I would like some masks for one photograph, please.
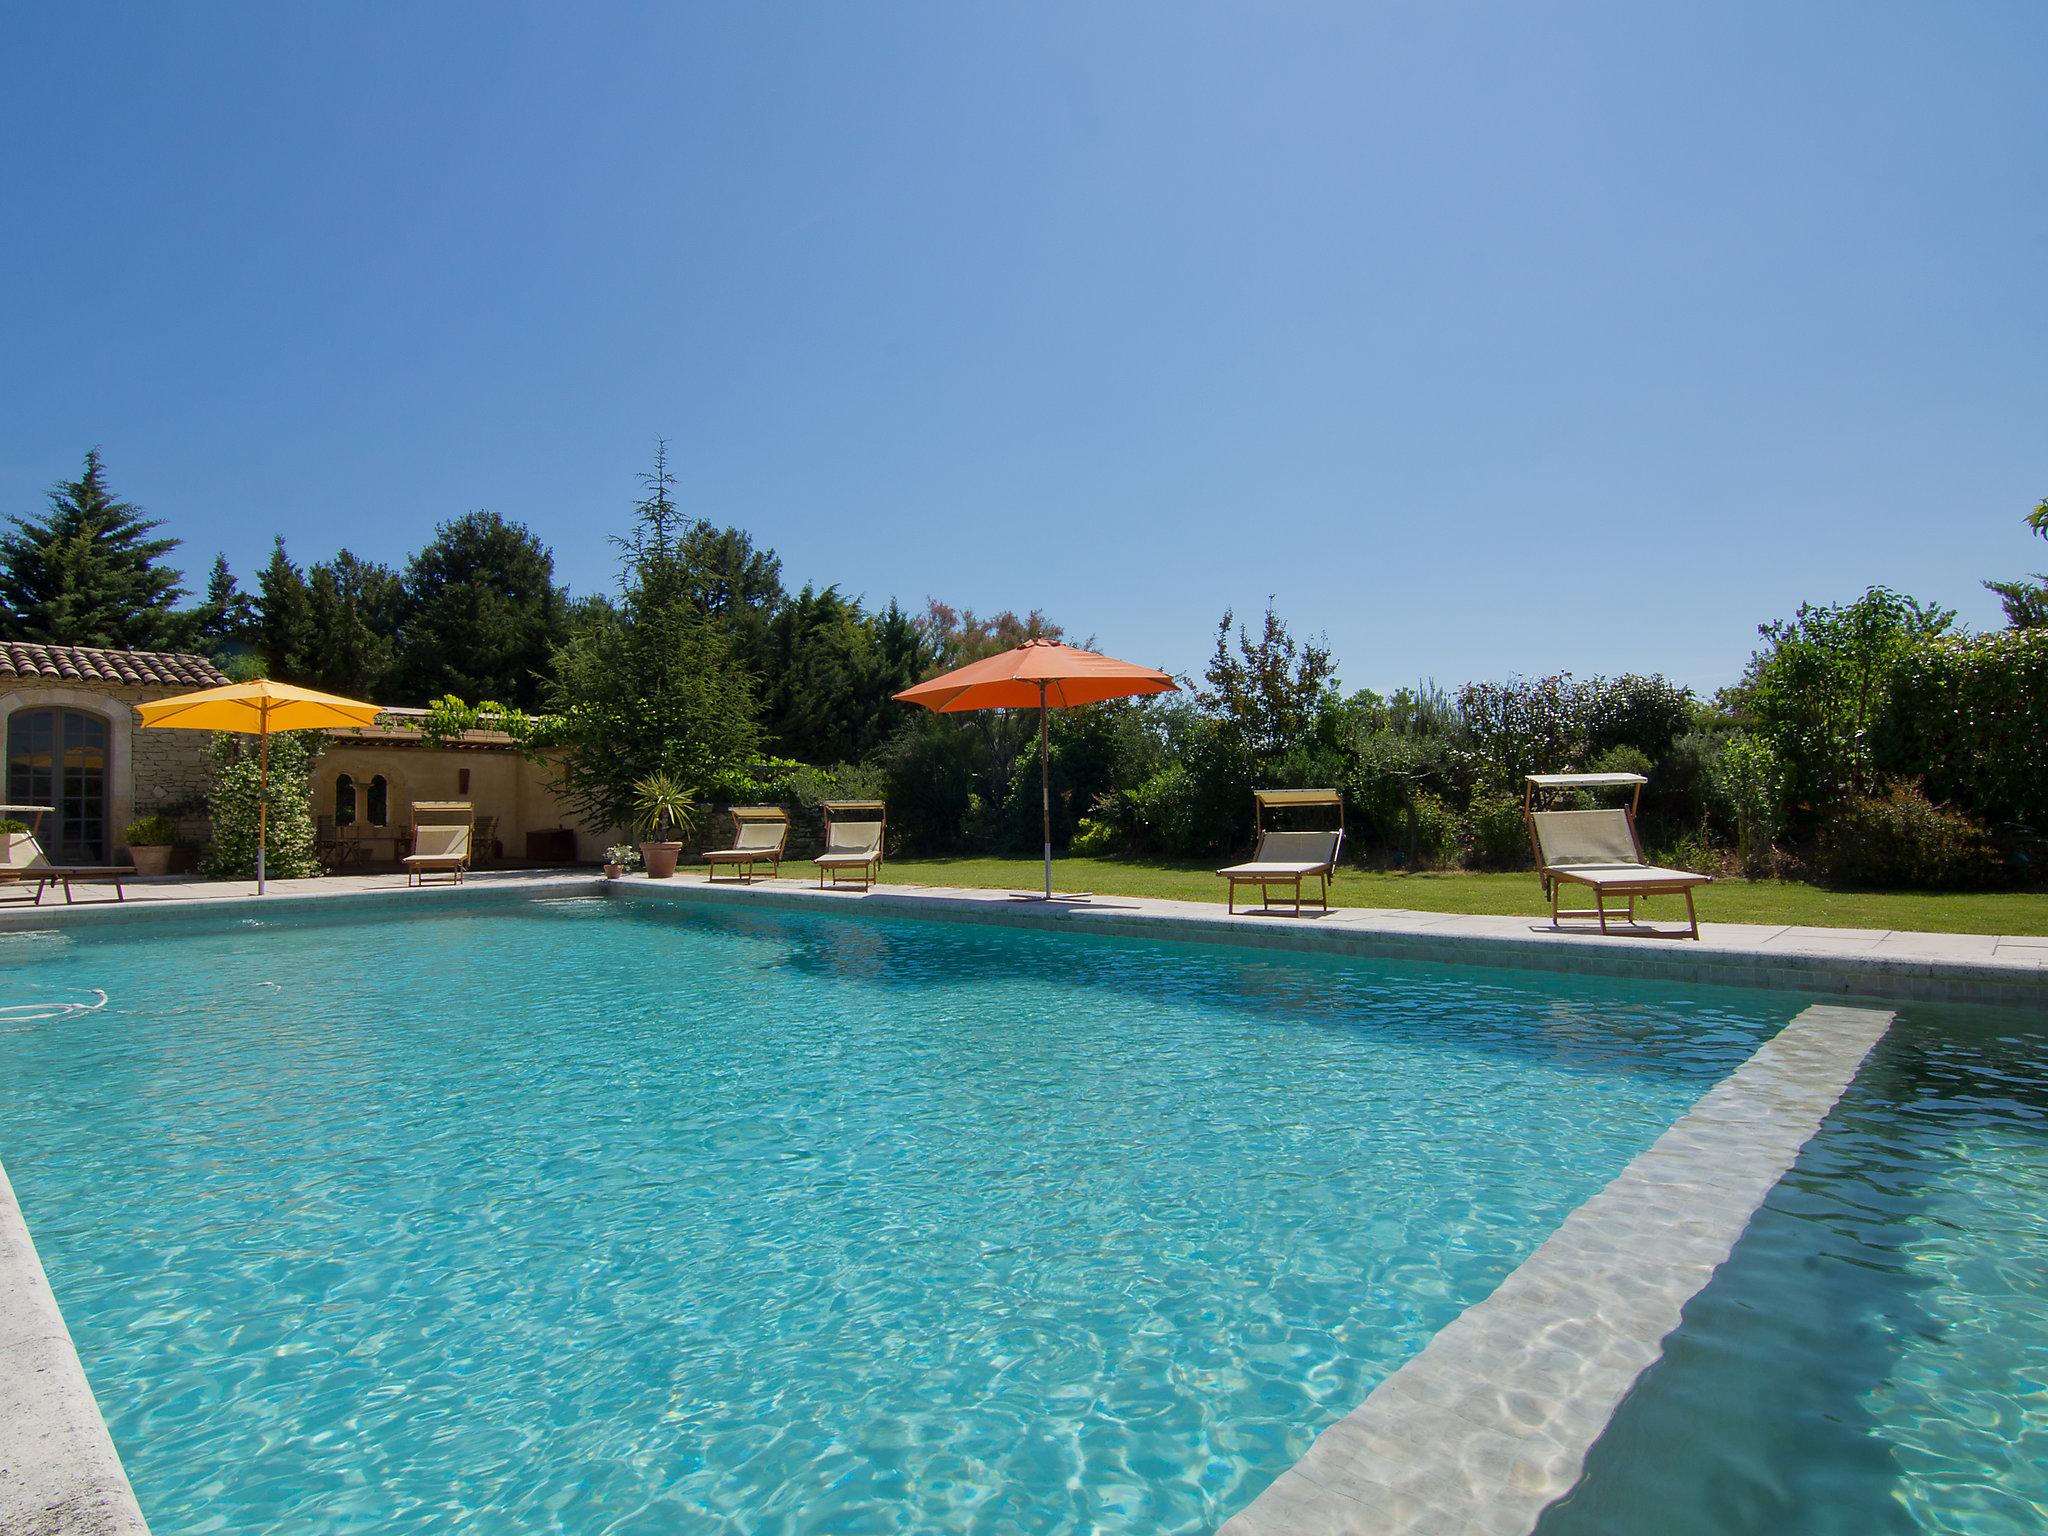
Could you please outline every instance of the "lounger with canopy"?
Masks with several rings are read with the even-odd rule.
[[[1683,894],[1686,903],[1690,938],[1700,938],[1693,889],[1711,882],[1711,876],[1650,865],[1645,858],[1635,824],[1635,811],[1646,778],[1634,773],[1528,775],[1525,792],[1525,814],[1554,928],[1562,928],[1565,920],[1596,920],[1601,933],[1609,933],[1609,918],[1627,921],[1638,934],[1657,931],[1635,926],[1635,901],[1652,894]],[[1631,802],[1625,807],[1561,808],[1566,800],[1578,801],[1591,791],[1629,789]],[[1566,909],[1560,907],[1564,885],[1586,886],[1594,893],[1594,908]]]
[[[858,877],[864,890],[879,878],[886,825],[886,806],[882,801],[836,801],[822,804],[825,821],[826,841],[824,850],[812,860],[819,870],[819,885],[840,884],[843,876]]]
[[[708,879],[718,881],[722,867],[733,871],[729,878],[736,882],[749,883],[764,865],[772,878],[777,874],[787,841],[789,822],[787,812],[778,806],[734,806],[731,812],[734,819],[734,838],[730,847],[704,851],[702,857],[709,867]]]
[[[474,839],[473,804],[466,801],[432,802],[414,802],[411,813],[411,852],[403,859],[408,885],[425,885],[438,879],[448,883],[463,883],[470,863]]]
[[[37,906],[50,888],[62,886],[67,905],[74,901],[73,883],[112,883],[118,901],[125,900],[123,881],[136,875],[133,866],[86,866],[53,864],[46,856],[35,833],[44,815],[54,813],[54,807],[35,805],[0,805],[0,819],[18,820],[22,814],[35,816],[29,831],[0,833],[0,882],[30,888],[14,900],[25,899]]]
[[[1263,910],[1271,908],[1270,887],[1293,887],[1293,916],[1302,912],[1302,881],[1311,877],[1319,879],[1319,903],[1326,912],[1328,886],[1335,873],[1344,835],[1342,796],[1336,789],[1255,790],[1255,849],[1252,860],[1216,871],[1228,884],[1228,908],[1234,915],[1236,892],[1240,885],[1259,885]],[[1267,826],[1270,812],[1334,810],[1336,821],[1334,830],[1284,830]]]

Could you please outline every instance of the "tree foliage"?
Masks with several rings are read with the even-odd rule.
[[[762,749],[751,678],[735,658],[728,629],[702,606],[677,528],[665,459],[658,453],[626,547],[623,601],[615,608],[592,610],[552,656],[552,673],[543,695],[547,719],[541,743],[559,749],[558,785],[575,808],[604,826],[628,826],[634,821],[635,785],[652,776],[664,776],[699,801],[731,800]]]
[[[554,580],[553,554],[526,528],[489,511],[474,511],[437,527],[434,538],[409,561],[400,584],[393,690],[411,701],[448,695],[503,700],[519,707],[537,703],[554,647],[567,638],[566,599]]]
[[[2048,574],[2036,573],[2032,581],[1985,581],[1984,586],[1999,595],[2010,627],[2018,629],[2048,628]],[[2048,498],[2044,498],[2027,517],[2028,525],[2041,537],[2048,538]]]
[[[204,597],[192,614],[194,638],[216,661],[244,653],[256,644],[260,633],[260,613],[255,599],[241,589],[224,555],[216,555]]]
[[[2008,629],[1983,635],[1936,635],[1907,650],[1895,664],[1887,707],[1872,736],[1875,764],[1888,776],[1921,781],[1936,800],[1951,801],[1994,823],[2023,823],[2039,834],[2048,834],[2048,629]]]
[[[1229,743],[1257,760],[1275,759],[1307,741],[1331,703],[1336,667],[1326,643],[1318,640],[1297,642],[1269,602],[1258,639],[1236,625],[1236,649],[1232,649],[1234,614],[1227,610],[1218,625],[1214,651],[1204,675],[1207,686],[1196,691],[1197,702],[1214,716]]]
[[[112,494],[98,449],[90,450],[77,480],[59,482],[48,494],[48,511],[41,519],[12,518],[10,532],[0,537],[0,620],[6,639],[42,643],[149,649],[180,649],[191,642],[192,623],[175,609],[183,593],[178,572],[162,564],[179,541],[152,536],[161,524]]]
[[[267,804],[264,832],[265,871],[273,879],[303,878],[318,874],[310,780],[323,739],[320,732],[279,732],[268,737],[268,774],[262,774],[263,754],[257,742],[245,736],[222,734],[214,737],[210,749],[213,777],[208,799],[213,839],[203,871],[212,879],[251,879],[255,877],[260,809]]]
[[[1753,731],[1768,743],[1781,767],[1781,790],[1794,823],[1810,828],[1824,813],[1849,799],[1877,794],[1882,778],[1872,736],[1889,706],[1897,667],[1917,645],[1950,629],[1955,613],[1912,600],[1879,586],[1852,603],[1829,606],[1802,605],[1794,619],[1760,626],[1765,645],[1755,656],[1733,700]]]

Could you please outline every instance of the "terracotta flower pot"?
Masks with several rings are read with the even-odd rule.
[[[138,876],[160,876],[168,873],[171,860],[175,850],[170,845],[142,846],[131,845],[128,849],[128,854]]]
[[[657,843],[644,843],[640,846],[648,877],[652,879],[667,879],[674,875],[683,844],[679,842],[661,842]]]
[[[603,866],[603,872],[606,879],[615,880],[621,878],[624,872],[624,865],[612,862],[606,862]]]

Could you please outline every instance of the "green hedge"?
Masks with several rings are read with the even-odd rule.
[[[1966,890],[1991,888],[2011,883],[2013,872],[1984,829],[1961,811],[1932,804],[1915,788],[1899,785],[1883,796],[1855,799],[1839,807],[1821,829],[1815,853],[1819,871],[1827,884],[1854,889]]]
[[[1873,754],[1888,773],[1921,780],[1933,801],[1954,803],[1994,827],[2014,822],[2048,833],[2048,631],[2010,629],[1977,636],[1943,636],[1920,643],[1897,664],[1888,708],[1874,732]]]

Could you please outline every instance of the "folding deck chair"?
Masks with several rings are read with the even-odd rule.
[[[823,803],[827,846],[813,861],[819,871],[819,885],[840,884],[842,874],[857,875],[864,890],[877,880],[882,859],[887,812],[883,801],[843,801]]]
[[[709,880],[718,881],[721,867],[732,866],[737,872],[730,877],[734,882],[751,883],[761,865],[767,865],[771,879],[778,873],[788,835],[789,823],[787,812],[777,806],[737,806],[732,808],[735,828],[734,842],[728,848],[704,851],[702,857],[709,867],[707,873]]]
[[[125,900],[123,881],[137,876],[133,865],[113,866],[55,865],[48,859],[33,831],[0,833],[0,884],[29,887],[28,891],[12,898],[38,905],[50,888],[62,886],[67,905],[75,902],[73,883],[113,883],[117,901]],[[34,813],[37,825],[54,807],[0,805],[0,817],[15,812]]]
[[[1609,933],[1610,917],[1635,925],[1635,902],[1644,896],[1682,893],[1687,905],[1689,938],[1700,939],[1693,890],[1712,881],[1711,876],[1650,865],[1645,859],[1634,820],[1645,778],[1637,774],[1553,774],[1528,776],[1525,792],[1525,813],[1545,895],[1551,906],[1553,928],[1563,929],[1565,920],[1596,920],[1601,933]],[[1599,788],[1633,788],[1630,806],[1599,809],[1546,808],[1565,796]],[[1562,909],[1562,887],[1568,883],[1591,889],[1595,904],[1593,908]],[[1675,937],[1644,928],[1633,928],[1638,935]],[[1609,904],[1611,897],[1621,901],[1619,910]]]
[[[1335,872],[1344,835],[1342,796],[1336,789],[1303,790],[1255,790],[1255,850],[1251,860],[1216,871],[1228,884],[1228,908],[1234,915],[1236,892],[1240,885],[1259,885],[1263,910],[1271,910],[1270,886],[1292,886],[1294,916],[1302,913],[1302,881],[1311,877],[1319,879],[1319,905],[1327,912],[1327,890]],[[1334,830],[1277,830],[1266,827],[1268,811],[1297,808],[1335,809],[1338,824]]]
[[[469,802],[417,802],[412,806],[411,851],[403,860],[408,886],[427,885],[437,877],[449,883],[464,883],[474,844],[473,805]],[[422,820],[422,812],[433,820]]]

